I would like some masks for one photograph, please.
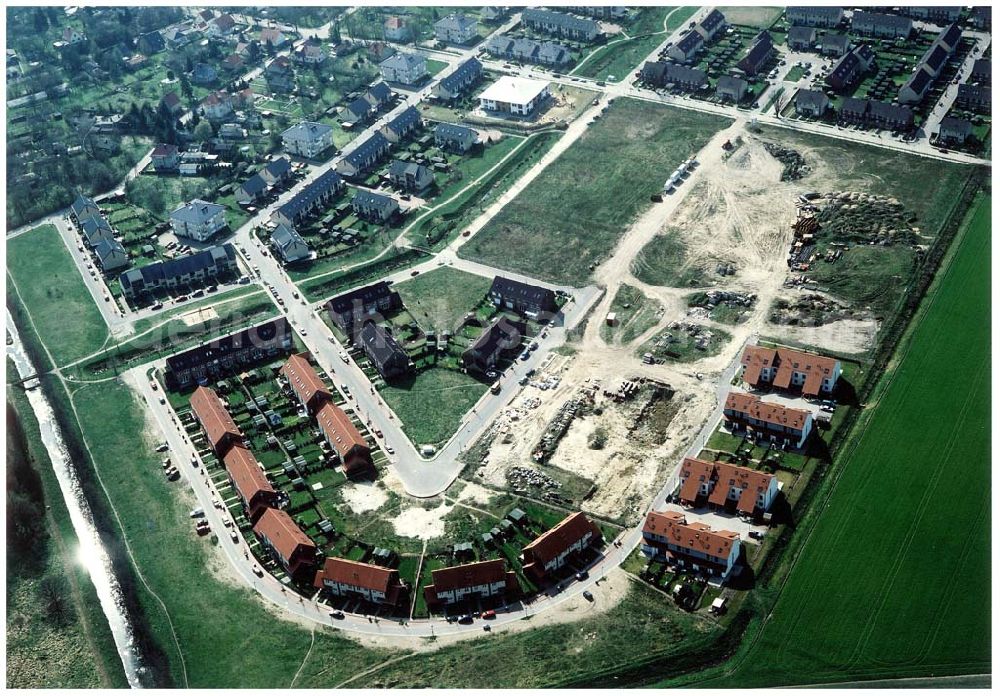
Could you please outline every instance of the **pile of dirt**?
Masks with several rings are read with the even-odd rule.
[[[811,171],[804,157],[797,151],[793,149],[780,146],[770,142],[763,142],[764,147],[769,154],[779,161],[782,165],[781,181],[795,181],[803,178]]]
[[[772,304],[768,319],[770,323],[777,325],[800,326],[819,326],[844,319],[859,319],[864,315],[841,303],[820,294],[810,293],[811,294],[798,295],[791,299],[783,297],[776,298]]]
[[[916,243],[920,229],[912,225],[917,218],[894,198],[859,192],[835,192],[825,196],[816,216],[824,237],[839,242],[887,245]]]

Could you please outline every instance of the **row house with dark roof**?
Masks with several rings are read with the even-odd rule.
[[[960,18],[962,6],[957,5],[951,6],[904,6],[899,8],[899,12],[904,15],[916,19],[937,24],[957,22]]]
[[[703,37],[706,42],[712,42],[722,33],[727,29],[727,23],[724,14],[717,9],[713,8],[709,14],[700,22],[695,26],[695,30]]]
[[[667,56],[673,60],[682,63],[686,63],[692,61],[697,55],[704,45],[704,37],[693,29],[684,34],[678,42],[667,49]]]
[[[789,24],[825,28],[832,28],[837,26],[843,21],[844,12],[842,7],[826,6],[794,6],[786,8],[786,18]]]
[[[395,199],[389,196],[364,189],[358,189],[352,199],[351,204],[352,211],[359,217],[372,222],[385,223],[391,220],[399,211],[399,204]]]
[[[641,77],[644,82],[655,87],[662,87],[679,88],[690,91],[696,91],[708,85],[708,77],[705,71],[662,61],[647,61],[641,71]]]
[[[229,275],[239,273],[235,249],[230,243],[220,246],[213,246],[187,256],[150,264],[126,271],[118,278],[124,295],[128,299],[135,299],[161,290],[208,284]]]
[[[754,39],[750,47],[744,57],[737,63],[737,67],[747,76],[754,76],[762,72],[767,64],[774,55],[775,51],[771,35],[765,31],[761,31]]]
[[[961,108],[979,113],[989,113],[991,109],[991,87],[987,86],[964,84],[959,84],[955,104]]]
[[[496,276],[488,293],[489,300],[498,308],[511,310],[530,317],[534,317],[540,314],[554,312],[557,308],[555,293],[550,289],[499,276]]]
[[[126,250],[118,240],[113,239],[102,239],[93,245],[93,249],[94,255],[99,266],[104,273],[109,273],[123,268],[128,266],[130,262],[129,256]]]
[[[353,340],[355,330],[359,328],[366,318],[377,318],[402,308],[403,304],[399,294],[387,281],[380,281],[371,285],[359,288],[337,296],[328,301],[325,306],[332,323],[340,329],[349,339]]]
[[[311,258],[312,252],[308,244],[294,228],[284,224],[280,224],[272,231],[269,241],[275,252],[276,256],[286,264],[296,263]]]
[[[382,133],[375,133],[351,152],[343,157],[336,165],[336,169],[343,177],[352,178],[362,175],[370,171],[381,161],[385,158],[391,148],[391,144]]]
[[[272,213],[271,220],[278,225],[282,224],[294,228],[327,207],[332,199],[336,197],[345,187],[345,183],[339,174],[332,169],[328,169],[321,175]]]
[[[586,19],[563,13],[549,10],[534,8],[529,8],[522,11],[520,23],[536,31],[580,41],[593,42],[601,33],[600,24],[592,19]]]
[[[478,141],[478,133],[473,129],[449,123],[438,123],[434,129],[435,145],[442,149],[454,152],[463,153],[468,152]]]
[[[475,57],[471,57],[462,63],[448,75],[437,82],[432,89],[432,96],[445,101],[451,101],[465,94],[482,79],[483,67],[480,61]]]
[[[389,143],[397,143],[412,133],[418,130],[422,127],[422,118],[418,110],[411,105],[378,131]]]
[[[289,352],[293,346],[292,332],[286,317],[280,317],[226,336],[214,339],[205,344],[174,355],[167,358],[164,375],[167,388],[174,391],[182,390],[197,384],[205,385],[212,381]]]
[[[893,14],[888,14],[864,11],[856,11],[852,14],[851,25],[852,32],[863,35],[891,39],[908,37],[912,30],[912,19]]]
[[[726,530],[715,531],[705,524],[698,522],[688,522],[682,513],[673,511],[661,512],[648,512],[642,531],[641,551],[648,559],[675,564],[686,569],[716,577],[723,582],[727,581],[737,565],[741,550],[741,544],[738,533]]]

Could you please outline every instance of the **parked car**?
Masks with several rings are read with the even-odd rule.
[[[238,533],[234,530],[233,529],[230,533],[230,537],[234,544],[235,543],[239,543],[239,537]]]
[[[471,614],[466,614],[458,619],[458,623],[463,624],[473,624],[473,618]]]
[[[590,591],[583,591],[583,596],[587,601],[592,602],[594,601],[594,597]]]
[[[345,619],[345,613],[339,610],[335,610],[330,612],[330,616],[335,619],[340,620]]]
[[[496,614],[495,610],[487,610],[482,613],[482,618],[487,620],[491,620],[496,618]]]
[[[577,572],[575,576],[577,581],[582,581],[588,578],[590,576],[589,575],[588,571],[584,570],[584,571]]]
[[[205,511],[200,507],[193,509],[190,513],[190,517],[195,518],[204,517]]]

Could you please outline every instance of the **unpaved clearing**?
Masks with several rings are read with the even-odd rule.
[[[767,328],[768,334],[780,341],[791,341],[811,346],[816,346],[833,353],[850,355],[867,353],[874,345],[879,323],[874,319],[865,320],[843,319],[816,327],[792,326],[787,325],[781,326],[769,324]]]
[[[443,503],[435,508],[426,508],[419,506],[413,506],[404,510],[392,520],[394,531],[401,536],[428,540],[442,536],[445,531],[444,516],[452,510],[454,506]]]
[[[345,484],[340,490],[343,500],[354,513],[362,513],[376,510],[386,503],[388,499],[388,493],[376,483],[367,481],[363,482],[353,482]]]
[[[473,503],[484,505],[488,505],[490,501],[497,493],[473,482],[464,482],[465,486],[457,497],[457,501],[468,504]]]
[[[186,326],[191,327],[199,326],[207,322],[218,319],[218,315],[214,307],[206,307],[201,309],[189,312],[180,317]]]

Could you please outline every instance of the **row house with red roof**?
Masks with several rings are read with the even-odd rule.
[[[839,360],[809,353],[785,348],[769,348],[750,344],[744,350],[741,360],[743,382],[753,388],[773,387],[782,390],[800,392],[805,397],[817,397],[823,394],[829,395],[833,392],[842,373],[842,368]]]
[[[222,401],[213,389],[200,385],[193,393],[190,400],[192,411],[203,431],[210,446],[218,457],[223,457],[230,447],[236,445],[241,445],[243,438],[242,433],[231,417]]]
[[[252,523],[257,522],[268,508],[278,507],[283,496],[273,488],[261,466],[248,448],[240,444],[230,448],[223,458],[228,478],[240,501],[247,519]]]
[[[536,580],[543,580],[552,573],[565,566],[568,561],[601,541],[602,537],[601,531],[593,521],[589,520],[583,512],[579,511],[568,516],[551,529],[541,535],[524,547],[522,555],[524,572]]]
[[[720,461],[708,462],[693,458],[685,458],[679,471],[680,484],[678,496],[682,504],[691,506],[704,503],[716,508],[734,508],[740,515],[753,516],[766,512],[775,500],[779,491],[777,478],[772,474]]]
[[[688,522],[682,513],[672,511],[662,512],[648,512],[642,531],[641,553],[652,560],[671,563],[715,577],[724,582],[729,578],[739,558],[741,546],[739,535],[735,532],[723,530],[715,531],[701,522]]]
[[[425,600],[428,606],[435,607],[454,604],[465,601],[486,600],[496,598],[510,599],[516,596],[519,588],[515,572],[507,570],[503,558],[432,570],[432,583],[423,588]]]
[[[315,416],[327,443],[340,459],[345,475],[350,477],[367,473],[374,469],[370,448],[367,441],[354,425],[347,413],[331,402],[327,402],[319,410]]]
[[[310,579],[314,577],[313,573],[318,557],[318,551],[314,542],[299,528],[286,511],[268,507],[253,526],[253,531],[264,548],[293,580]]]
[[[359,598],[374,604],[393,606],[400,605],[406,597],[407,587],[400,579],[398,570],[341,558],[326,558],[315,576],[314,587],[336,597]]]
[[[724,405],[723,415],[727,427],[734,433],[746,432],[750,437],[759,440],[763,439],[779,444],[792,446],[798,450],[803,447],[812,431],[813,423],[813,414],[809,411],[787,407],[781,404],[762,401],[759,397],[743,392],[730,392]]]
[[[303,408],[310,414],[315,414],[326,403],[332,400],[332,396],[325,384],[309,362],[307,352],[302,354],[292,355],[281,369],[280,374],[285,377],[290,388]]]

